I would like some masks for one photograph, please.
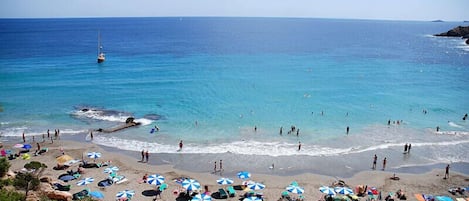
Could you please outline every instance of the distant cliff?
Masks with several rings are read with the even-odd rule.
[[[469,26],[459,26],[457,27],[452,29],[446,32],[440,33],[441,34],[436,34],[433,36],[437,36],[454,37],[461,37],[465,39],[466,39],[466,44],[469,45]]]

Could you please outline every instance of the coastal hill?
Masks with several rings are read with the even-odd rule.
[[[469,45],[469,30],[469,26],[458,26],[446,32],[440,33],[441,34],[436,34],[433,36],[437,36],[454,37],[461,37],[467,39],[465,43]]]

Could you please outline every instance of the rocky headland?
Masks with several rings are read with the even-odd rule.
[[[458,26],[446,32],[440,33],[441,34],[436,34],[433,36],[437,36],[454,37],[461,37],[464,39],[466,39],[465,43],[468,45],[469,45],[469,26]]]

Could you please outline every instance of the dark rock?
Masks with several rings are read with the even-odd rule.
[[[469,26],[459,26],[457,27],[452,29],[446,32],[438,34],[433,35],[435,36],[439,36],[456,37],[460,37],[465,36],[469,34]]]
[[[467,39],[466,42],[467,45],[469,45],[469,39]]]

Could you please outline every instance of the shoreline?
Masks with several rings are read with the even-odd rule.
[[[95,182],[86,186],[77,186],[75,181],[67,182],[72,185],[71,194],[75,193],[85,188],[92,190],[100,190],[108,197],[114,197],[117,192],[126,189],[136,190],[136,200],[152,200],[153,197],[146,197],[141,194],[144,190],[155,189],[152,185],[138,183],[144,173],[153,174],[157,173],[166,177],[169,189],[163,192],[161,200],[170,200],[176,198],[172,191],[180,186],[171,180],[181,177],[189,177],[198,180],[202,186],[207,185],[209,189],[213,191],[222,187],[216,183],[216,179],[220,178],[220,174],[212,174],[208,171],[203,172],[186,170],[186,165],[160,163],[154,154],[150,155],[149,163],[136,162],[140,160],[140,153],[129,151],[123,151],[115,148],[105,147],[82,140],[62,139],[50,144],[49,142],[41,143],[43,147],[49,147],[49,152],[39,156],[34,156],[29,160],[15,159],[9,162],[12,164],[11,170],[21,169],[24,164],[32,160],[40,161],[49,165],[44,174],[54,179],[64,171],[51,170],[56,163],[55,157],[60,155],[60,147],[64,147],[65,153],[77,159],[84,153],[92,151],[101,152],[103,157],[97,160],[102,161],[112,160],[112,164],[120,168],[118,174],[125,175],[128,180],[122,184],[116,184],[103,190],[96,186],[97,182],[107,177],[102,168],[86,169],[83,177],[95,177]],[[384,192],[394,192],[399,189],[404,189],[411,197],[415,193],[427,193],[435,195],[443,195],[452,196],[447,192],[448,188],[467,185],[468,175],[451,170],[451,179],[447,180],[442,179],[443,169],[440,168],[417,174],[403,173],[395,174],[402,179],[397,182],[389,179],[394,172],[382,171],[360,171],[348,177],[332,176],[308,172],[289,175],[267,174],[252,169],[246,170],[252,173],[252,180],[263,183],[267,186],[262,192],[267,200],[277,200],[291,181],[297,181],[305,190],[306,200],[316,200],[322,198],[323,194],[319,192],[318,188],[323,185],[330,185],[338,180],[344,180],[352,189],[357,185],[363,185],[374,186]],[[240,184],[242,180],[236,178],[236,170],[231,170],[224,159],[224,170],[223,177],[229,177],[235,181],[234,185]],[[179,157],[192,161],[192,166],[205,166],[213,168],[212,164],[199,163],[198,156],[181,154]],[[15,144],[13,140],[3,145],[8,148]],[[72,165],[71,170],[77,169],[78,165]],[[227,200],[238,200],[237,196]],[[244,192],[237,191],[238,196]]]

